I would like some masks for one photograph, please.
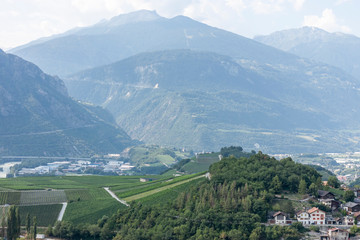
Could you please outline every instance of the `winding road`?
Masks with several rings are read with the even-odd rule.
[[[127,202],[118,198],[109,188],[110,187],[104,187],[104,188],[114,199],[123,204],[127,206],[128,207],[130,206]]]
[[[66,202],[61,203],[63,204],[62,208],[58,216],[57,221],[62,221],[65,211],[67,207],[67,204],[69,203]]]

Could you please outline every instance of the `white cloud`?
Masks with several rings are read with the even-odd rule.
[[[334,4],[336,5],[340,5],[344,3],[352,1],[353,0],[339,0]]]
[[[248,36],[278,30],[279,26],[283,27],[283,23],[295,19],[295,15],[301,15],[297,12],[307,9],[309,4],[320,5],[304,0],[130,0],[59,0],[55,1],[43,0],[25,0],[21,1],[3,0],[0,10],[0,47],[13,47],[44,36],[62,32],[78,26],[89,26],[103,19],[109,19],[116,15],[142,9],[155,10],[162,16],[170,18],[179,15],[184,15],[213,26],[221,28]],[[333,12],[328,9],[319,16],[305,16],[304,25],[317,26],[332,31],[340,31],[347,32],[351,30],[334,16]],[[331,0],[331,5],[344,3],[352,0]],[[329,7],[330,3],[322,3],[324,7]],[[278,21],[284,16],[283,22]]]
[[[312,26],[316,27],[321,28],[330,32],[334,32],[338,31],[347,33],[351,32],[351,30],[348,26],[344,25],[339,25],[338,20],[335,15],[331,9],[326,8],[322,13],[320,17],[315,15],[305,16],[304,15],[304,19],[303,26]]]
[[[262,0],[254,0],[249,2],[254,12],[258,14],[268,14],[276,12],[279,12],[283,10],[283,5],[285,1],[283,0],[270,0],[266,1]]]
[[[291,1],[293,4],[295,10],[300,11],[302,8],[305,2],[305,0],[291,0]]]

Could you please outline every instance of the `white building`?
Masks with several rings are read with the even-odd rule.
[[[310,222],[310,214],[306,211],[302,211],[297,213],[297,218],[298,222],[300,222],[304,225],[312,224]]]
[[[275,224],[286,224],[286,215],[283,213],[279,211],[280,212],[276,212],[273,216],[275,221]]]
[[[306,211],[302,211],[297,214],[297,219],[298,221],[303,223],[304,224],[310,224],[321,225],[325,224],[325,212],[315,207],[314,207]]]

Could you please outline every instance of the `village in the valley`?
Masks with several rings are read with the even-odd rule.
[[[291,202],[294,207],[290,212],[280,211],[269,213],[269,217],[268,224],[289,225],[289,224],[300,223],[311,230],[311,234],[308,239],[335,240],[360,239],[355,237],[349,237],[360,231],[360,189],[349,188],[343,184],[337,189],[327,185],[327,181],[323,181],[324,188],[329,190],[318,190],[316,195],[303,195],[304,199],[291,199],[291,196],[287,197],[283,196],[277,196],[279,201],[283,201],[286,197],[286,200]],[[344,194],[340,195],[336,193]]]

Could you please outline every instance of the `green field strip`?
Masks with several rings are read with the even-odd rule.
[[[184,180],[189,179],[202,174],[203,173],[196,173],[198,174],[179,176],[181,177],[176,177],[166,178],[161,181],[152,182],[148,182],[148,185],[144,184],[143,187],[138,187],[132,188],[128,191],[124,191],[122,192],[118,191],[114,193],[120,198],[127,198],[131,196],[157,189],[164,186],[171,185],[177,182],[180,182]]]
[[[145,192],[135,195],[122,199],[128,202],[143,198],[160,192],[177,186],[182,184],[187,183],[196,179],[198,179],[204,177],[204,175],[199,175],[201,176],[196,176],[192,178],[188,179],[178,182],[168,185],[155,189]]]
[[[170,188],[165,190],[143,198],[136,200],[140,202],[144,205],[160,205],[168,203],[170,201],[174,201],[178,197],[179,193],[187,191],[189,189],[200,182],[204,181],[207,179],[198,178],[186,183]]]

